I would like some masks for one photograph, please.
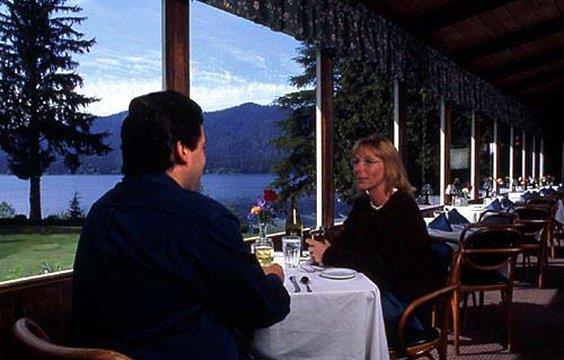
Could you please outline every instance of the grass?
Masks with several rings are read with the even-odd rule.
[[[69,269],[73,267],[74,259],[81,228],[63,227],[36,227],[5,227],[0,230],[0,282],[50,272]],[[252,232],[245,232],[242,236],[247,237],[259,235]],[[280,231],[284,230],[272,227],[271,231]]]
[[[43,229],[39,232],[23,229],[18,234],[12,231],[0,233],[0,282],[43,273],[67,269],[71,269],[73,265],[77,245],[80,234],[77,232],[58,232],[56,229],[50,232]]]

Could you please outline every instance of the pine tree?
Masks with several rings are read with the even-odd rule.
[[[77,93],[76,88],[82,86],[82,78],[77,72],[78,63],[72,59],[72,55],[85,53],[95,44],[95,39],[84,39],[84,35],[72,28],[87,18],[73,15],[81,11],[80,6],[66,6],[67,0],[0,0],[0,146],[8,155],[8,165],[11,171],[21,179],[30,180],[30,219],[41,219],[40,178],[58,154],[64,158],[65,166],[74,172],[80,164],[79,155],[101,154],[109,152],[109,147],[103,143],[104,134],[92,134],[89,129],[94,116],[82,111],[85,106],[97,100]]]
[[[80,205],[80,199],[79,195],[77,191],[75,191],[71,200],[69,204],[69,208],[67,212],[67,216],[71,219],[80,219],[84,218],[84,212],[82,209]]]

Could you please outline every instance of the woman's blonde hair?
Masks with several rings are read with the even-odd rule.
[[[402,162],[399,154],[392,143],[386,138],[378,136],[370,136],[356,141],[351,150],[351,155],[354,156],[360,148],[364,147],[372,149],[377,157],[381,159],[384,165],[386,184],[386,192],[391,193],[394,188],[401,190],[410,194],[416,190],[409,182],[406,171]]]

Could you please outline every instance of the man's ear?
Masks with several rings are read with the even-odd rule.
[[[177,141],[174,148],[174,156],[177,164],[184,165],[190,163],[192,158],[192,152],[184,145],[179,141]]]

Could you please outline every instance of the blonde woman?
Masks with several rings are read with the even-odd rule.
[[[437,285],[434,277],[431,247],[425,224],[418,207],[412,196],[413,188],[408,181],[405,170],[398,153],[390,141],[381,137],[370,137],[356,141],[351,152],[351,160],[356,186],[361,195],[355,202],[353,208],[344,224],[344,231],[330,244],[313,241],[308,241],[313,259],[327,266],[348,267],[362,272],[378,285],[382,295],[382,303],[386,324],[389,329],[388,338],[395,334],[397,322],[407,304],[417,297],[433,290]],[[412,322],[412,327],[424,328],[418,319]]]

